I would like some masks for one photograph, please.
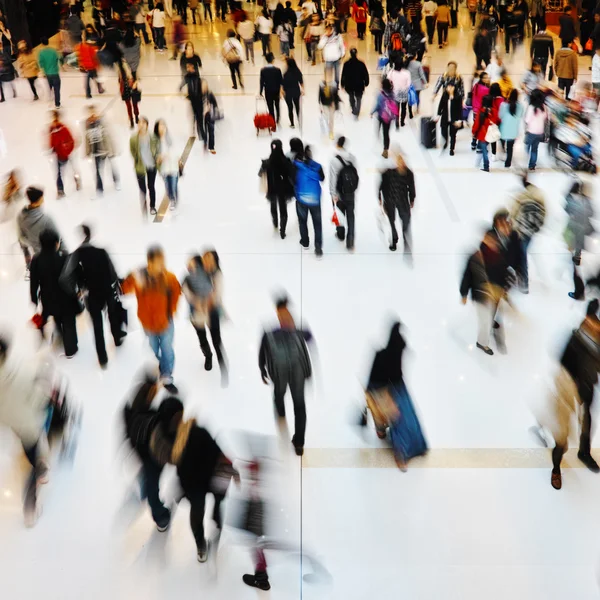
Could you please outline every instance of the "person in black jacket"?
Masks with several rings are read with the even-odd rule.
[[[147,499],[153,519],[159,532],[163,532],[167,530],[170,523],[171,513],[164,505],[160,498],[159,491],[159,482],[163,467],[154,460],[150,451],[150,441],[154,428],[158,426],[158,412],[151,405],[158,391],[158,382],[154,376],[146,374],[143,381],[137,386],[131,402],[126,405],[123,413],[125,429],[125,437],[140,460],[142,465],[139,477],[141,496],[142,500]]]
[[[285,8],[283,12],[284,21],[290,24],[292,28],[292,34],[290,37],[290,49],[294,49],[294,42],[295,34],[294,36],[295,29],[297,25],[297,15],[295,11],[292,7],[292,4],[290,0],[287,0],[285,4]]]
[[[187,66],[189,64],[193,65],[194,70],[199,76],[200,72],[200,68],[202,67],[202,62],[199,56],[195,51],[194,44],[190,41],[186,42],[184,51],[181,56],[180,62],[180,66],[182,77],[185,77],[188,71]]]
[[[476,70],[484,69],[491,63],[492,43],[486,24],[482,24],[479,32],[475,37],[473,45],[473,49],[476,57]]]
[[[531,42],[530,53],[533,62],[537,62],[541,65],[541,69],[545,79],[547,72],[547,67],[549,60],[551,65],[553,64],[554,54],[554,44],[553,37],[547,33],[545,19],[542,18],[539,25],[539,31],[533,37]]]
[[[570,4],[566,4],[563,9],[563,13],[559,19],[560,29],[559,36],[561,40],[561,47],[565,48],[570,46],[577,36],[576,24],[571,14],[572,8]]]
[[[202,82],[193,62],[187,62],[185,65],[186,71],[183,77],[183,80],[180,86],[180,90],[187,87],[187,97],[190,102],[192,112],[196,126],[198,137],[204,140],[204,121],[202,107],[202,91],[201,86]]]
[[[444,140],[443,150],[447,149],[450,140],[450,155],[453,156],[455,152],[455,148],[457,131],[463,127],[463,98],[457,94],[454,86],[450,83],[443,93],[438,108],[438,115],[440,119],[441,133]]]
[[[357,119],[360,113],[362,98],[365,89],[369,84],[369,75],[365,63],[357,58],[357,49],[353,47],[350,51],[350,57],[344,64],[341,77],[341,87],[348,93],[351,110],[353,114]]]
[[[294,120],[294,107],[299,121],[300,121],[300,99],[304,92],[304,85],[302,73],[293,58],[288,58],[286,61],[287,68],[283,76],[282,84],[286,103],[288,108],[288,114],[290,121],[290,127],[295,129]]]
[[[279,124],[280,110],[280,101],[281,89],[283,81],[283,76],[281,70],[273,64],[274,60],[274,55],[270,52],[265,55],[267,65],[260,70],[260,96],[264,94],[270,115],[275,119],[277,124]]]
[[[276,139],[271,142],[271,153],[268,159],[263,160],[259,172],[259,177],[265,176],[267,184],[266,196],[271,205],[271,213],[273,225],[276,231],[279,226],[281,240],[286,238],[286,228],[288,219],[287,206],[288,201],[293,197],[294,192],[293,187],[294,171],[292,163],[284,154],[281,140]]]
[[[398,152],[396,156],[396,168],[386,170],[382,173],[379,189],[379,201],[388,216],[392,232],[392,241],[389,247],[390,251],[397,251],[398,235],[395,224],[395,216],[396,210],[401,220],[404,245],[404,254],[408,257],[412,257],[412,240],[410,223],[411,219],[411,213],[416,197],[416,191],[413,171],[409,169],[402,155]]]
[[[118,299],[118,279],[112,262],[106,250],[91,245],[91,228],[85,224],[80,227],[84,238],[83,242],[75,252],[69,256],[60,279],[61,284],[66,293],[73,297],[81,290],[87,290],[88,294],[86,305],[92,319],[98,360],[102,368],[106,367],[108,359],[105,345],[103,311],[107,309],[111,332],[116,347],[121,345],[126,334],[122,329],[123,319],[123,309]]]
[[[55,230],[47,229],[40,234],[41,251],[32,258],[30,273],[30,295],[32,303],[36,306],[41,299],[43,324],[49,316],[53,317],[56,329],[61,335],[67,358],[71,358],[78,352],[78,343],[76,325],[76,316],[80,310],[79,303],[77,297],[64,291],[59,282],[67,257],[59,251],[60,239]]]

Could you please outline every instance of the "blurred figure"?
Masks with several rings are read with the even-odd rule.
[[[76,45],[82,41],[82,36],[84,29],[84,25],[78,12],[75,7],[71,7],[69,16],[66,21],[65,25],[70,37],[71,42],[74,47]]]
[[[294,118],[294,108],[300,125],[300,104],[301,98],[304,94],[304,82],[302,72],[298,67],[296,61],[292,58],[288,58],[286,62],[286,70],[283,75],[282,86],[286,103],[288,108],[288,114],[291,128],[295,129]]]
[[[23,196],[19,173],[17,170],[13,170],[8,173],[4,188],[2,195],[2,208],[0,211],[0,223],[4,223],[9,221],[16,220],[23,207]]]
[[[175,16],[172,22],[172,28],[173,54],[170,60],[177,60],[180,48],[186,36],[186,32],[185,27],[180,16]]]
[[[528,170],[533,171],[536,169],[539,144],[544,140],[546,124],[548,117],[548,113],[545,104],[545,95],[540,89],[532,91],[529,100],[529,105],[526,110],[524,119],[525,123],[525,144],[529,159]]]
[[[322,243],[321,191],[321,183],[325,178],[322,166],[312,159],[312,149],[307,145],[302,152],[297,154],[294,161],[295,172],[295,187],[296,209],[298,217],[300,234],[300,244],[305,251],[309,248],[308,217],[310,213],[313,224],[315,239],[315,253],[318,259],[323,256]]]
[[[266,57],[267,53],[271,52],[271,35],[274,25],[273,21],[269,16],[267,9],[263,7],[263,11],[257,18],[255,23],[260,39],[262,47],[263,57]]]
[[[530,49],[530,55],[532,60],[540,65],[542,74],[545,80],[547,73],[547,66],[550,59],[552,67],[554,56],[554,41],[553,36],[546,31],[546,21],[543,15],[540,19],[538,27],[539,29],[532,39]],[[547,77],[550,80],[554,77]]]
[[[59,111],[56,109],[51,111],[52,119],[49,130],[49,148],[56,157],[57,179],[57,198],[63,198],[65,195],[62,177],[62,171],[70,160],[77,192],[81,189],[81,178],[71,158],[75,147],[75,140],[70,130],[65,124],[61,122]]]
[[[397,211],[402,224],[402,229],[404,244],[404,254],[410,261],[412,256],[411,214],[416,198],[416,189],[413,171],[407,166],[403,156],[397,151],[396,156],[396,167],[387,169],[382,173],[379,188],[379,202],[388,216],[392,232],[392,241],[389,247],[390,251],[397,251],[398,235],[395,224],[395,215]]]
[[[138,34],[136,34],[135,23],[128,23],[126,31],[122,42],[119,43],[119,48],[123,55],[123,57],[129,68],[133,79],[137,81],[137,74],[141,58],[141,40]]]
[[[320,84],[318,98],[320,108],[323,131],[328,133],[330,139],[334,140],[334,134],[335,114],[339,107],[340,102],[339,91],[337,83],[331,81],[332,73],[330,69],[326,69],[324,79]]]
[[[116,154],[113,144],[112,139],[101,118],[96,112],[96,107],[91,104],[88,108],[88,117],[85,123],[85,155],[94,160],[96,175],[96,195],[102,195],[104,190],[101,172],[106,159],[108,159],[110,164],[113,179],[116,191],[120,191],[120,185],[118,172],[114,163],[112,160]]]
[[[277,329],[265,333],[262,338],[259,353],[259,366],[263,382],[268,385],[270,380],[273,384],[275,409],[280,419],[285,420],[285,396],[288,386],[293,400],[295,420],[295,430],[292,442],[297,455],[302,456],[304,451],[306,420],[306,409],[304,395],[306,380],[312,376],[312,365],[309,351],[306,343],[312,341],[312,334],[308,331],[297,329],[293,318],[288,308],[288,300],[284,298],[276,302],[277,317],[280,325]]]
[[[20,76],[27,79],[33,94],[33,100],[35,101],[39,100],[39,98],[35,84],[39,73],[39,69],[36,57],[26,41],[21,39],[18,44],[18,51],[17,66]]]
[[[46,229],[39,235],[41,248],[40,252],[35,254],[31,262],[30,273],[30,293],[31,301],[36,307],[41,300],[42,308],[42,324],[46,323],[49,316],[53,317],[56,330],[62,339],[65,354],[67,358],[71,358],[78,352],[78,343],[76,325],[76,317],[83,309],[77,296],[66,292],[60,284],[60,278],[67,261],[67,256],[60,249],[60,239],[56,231],[52,229]],[[43,337],[43,324],[40,330]]]
[[[155,122],[154,134],[158,141],[156,162],[159,171],[163,178],[167,195],[169,199],[169,206],[170,210],[176,210],[178,199],[178,182],[181,165],[171,137],[164,119],[160,119]]]
[[[586,238],[594,233],[594,228],[592,222],[594,211],[587,186],[581,180],[576,180],[572,185],[567,196],[565,209],[568,216],[568,222],[564,234],[569,250],[572,254],[573,269],[574,291],[569,293],[570,297],[576,300],[583,300],[585,295],[585,287],[577,269],[581,264],[581,254],[586,242]]]
[[[398,106],[394,99],[392,82],[388,79],[383,79],[382,84],[382,88],[377,98],[376,104],[371,113],[371,116],[376,114],[379,122],[379,127],[383,133],[383,149],[382,156],[387,159],[389,150],[390,140],[389,132],[392,123],[398,118],[399,112]]]
[[[287,204],[294,195],[293,183],[294,171],[291,161],[284,155],[281,140],[273,140],[271,143],[271,153],[269,158],[262,160],[260,169],[258,175],[266,178],[266,196],[270,203],[271,207],[271,214],[273,226],[276,231],[279,228],[281,239],[285,239],[288,217]]]
[[[199,139],[203,139],[203,118],[202,95],[201,87],[202,81],[197,70],[192,62],[186,62],[185,67],[185,72],[183,75],[183,80],[180,86],[180,91],[186,86],[187,94],[187,99],[189,100],[193,117],[193,125]],[[183,54],[181,60],[187,55]]]
[[[148,338],[150,346],[158,361],[162,383],[167,391],[173,394],[179,392],[173,382],[173,372],[175,357],[173,348],[174,328],[173,318],[176,311],[181,289],[180,285],[175,275],[166,269],[164,252],[160,246],[151,246],[147,253],[147,267],[129,274],[122,284],[122,290],[124,294],[135,293],[137,299],[138,309],[137,315]]]
[[[99,63],[97,55],[98,49],[94,39],[86,37],[85,41],[78,44],[74,49],[77,54],[79,67],[85,74],[85,91],[87,100],[92,98],[90,81],[94,80],[99,94],[103,94],[104,90],[103,85],[99,82],[97,71],[99,67]]]
[[[238,23],[237,32],[243,42],[245,51],[246,63],[251,61],[254,66],[254,61],[255,25],[244,13],[243,19]]]
[[[240,69],[243,55],[243,50],[240,43],[236,38],[235,30],[229,29],[227,32],[227,38],[223,44],[222,50],[221,50],[223,58],[229,67],[233,90],[238,88],[238,81],[241,88],[244,89],[244,87]]]
[[[511,218],[514,229],[518,235],[521,243],[521,260],[517,273],[519,277],[519,286],[521,291],[526,294],[529,292],[528,259],[527,252],[533,236],[539,232],[545,222],[546,212],[544,195],[538,187],[529,182],[526,170],[522,176],[522,182],[524,189],[516,197],[511,212]]]
[[[24,506],[25,523],[29,527],[34,525],[40,513],[37,497],[37,488],[48,481],[47,444],[46,433],[44,427],[47,416],[47,408],[52,389],[46,385],[46,379],[40,376],[40,366],[37,360],[16,360],[11,357],[11,344],[6,336],[0,336],[0,424],[10,428],[20,440],[25,454],[32,468],[29,489],[30,493],[26,494]]]
[[[138,120],[138,131],[134,133],[130,139],[130,152],[134,162],[134,167],[140,192],[140,197],[142,213],[145,217],[147,213],[146,193],[148,192],[150,200],[150,215],[156,215],[156,202],[155,183],[157,168],[156,161],[158,154],[158,137],[149,131],[149,126],[147,118],[142,116]]]
[[[260,86],[259,93],[261,96],[264,94],[269,113],[278,125],[280,116],[280,98],[282,94],[282,90],[283,76],[281,70],[273,64],[274,60],[273,54],[269,52],[265,57],[267,65],[260,70]]]
[[[154,48],[159,50],[159,52],[163,52],[165,49],[165,17],[164,6],[162,2],[158,2],[155,7],[151,12],[152,18],[152,24],[154,43]]]
[[[220,117],[218,111],[218,106],[215,94],[209,88],[207,80],[203,79],[201,83],[201,118],[200,122],[202,126],[201,133],[204,144],[204,148],[212,154],[216,154],[215,145],[215,121]]]
[[[339,85],[340,79],[340,67],[341,61],[345,55],[345,48],[343,38],[335,29],[332,25],[327,24],[325,27],[325,32],[318,43],[317,47],[322,53],[323,60],[325,63],[326,81],[328,79],[327,72],[333,71],[333,75],[336,87],[336,89]]]
[[[60,281],[63,288],[71,297],[83,292],[87,292],[86,306],[89,312],[93,324],[97,357],[101,367],[105,368],[108,362],[108,358],[105,345],[103,311],[107,310],[112,336],[116,347],[121,346],[127,333],[122,330],[123,320],[122,307],[118,299],[118,278],[112,261],[106,250],[96,247],[91,244],[92,231],[88,225],[81,225],[81,231],[83,238],[83,242],[69,257],[61,275]]]
[[[180,60],[180,66],[182,77],[185,77],[189,70],[187,66],[190,63],[193,67],[193,72],[199,75],[202,64],[201,58],[199,56],[195,51],[194,44],[190,41],[185,43],[185,48]]]
[[[146,374],[143,381],[137,386],[130,402],[125,406],[123,415],[125,428],[125,436],[142,465],[138,477],[140,486],[141,500],[147,499],[153,519],[159,532],[163,532],[168,529],[171,518],[171,512],[161,501],[159,490],[159,482],[164,465],[157,463],[154,459],[150,448],[150,444],[155,428],[159,426],[158,411],[151,407],[159,388],[159,382],[151,374]]]
[[[119,83],[121,98],[126,106],[130,126],[130,130],[134,128],[134,121],[136,125],[139,120],[139,103],[141,99],[141,93],[138,87],[138,82],[123,64],[119,69]]]
[[[457,132],[464,127],[463,114],[463,98],[457,94],[455,86],[450,82],[446,87],[442,95],[438,108],[438,117],[440,120],[441,133],[444,140],[443,150],[446,150],[450,144],[449,156],[454,156],[455,150]]]
[[[369,84],[369,75],[365,63],[357,58],[357,48],[350,48],[350,57],[344,64],[341,77],[341,86],[348,94],[352,114],[358,119],[360,113],[363,93],[365,89]]]
[[[38,53],[37,58],[40,69],[46,77],[50,91],[54,93],[54,104],[56,109],[60,108],[60,104],[61,97],[60,93],[61,89],[60,68],[61,61],[58,52],[53,48],[49,46],[48,38],[44,36],[40,41],[42,47]]]
[[[8,84],[12,90],[12,97],[16,98],[17,94],[14,82],[15,76],[15,71],[12,62],[10,52],[2,51],[2,47],[0,47],[0,102],[5,102],[4,84]]]
[[[29,204],[21,212],[17,218],[17,224],[19,243],[24,255],[26,266],[25,280],[29,280],[29,272],[32,255],[39,253],[41,249],[40,235],[44,230],[58,231],[52,218],[46,214],[42,207],[44,202],[43,190],[31,186],[26,189],[26,194]],[[63,251],[67,252],[63,245]]]

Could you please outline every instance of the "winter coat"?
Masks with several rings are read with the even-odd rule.
[[[31,208],[27,205],[17,217],[17,223],[19,242],[23,245],[32,249],[34,254],[40,253],[41,248],[39,237],[44,230],[49,229],[58,232],[57,228],[52,218],[44,212],[42,207]],[[66,251],[65,247],[61,245],[62,251]]]
[[[464,98],[464,82],[462,76],[458,75],[454,76],[449,76],[446,74],[442,74],[438,79],[434,88],[434,95],[437,95],[440,89],[445,90],[448,85],[453,85],[455,88],[455,93],[460,96]]]
[[[440,117],[441,127],[446,128],[449,123],[454,123],[463,120],[463,99],[455,93],[453,97],[450,101],[450,110],[448,110],[448,105],[449,97],[447,92],[443,92],[438,108],[438,114]]]
[[[470,292],[472,301],[478,303],[486,303],[491,299],[488,279],[482,253],[478,250],[469,257],[463,275],[460,286],[460,291],[461,297],[466,298]]]
[[[510,105],[508,102],[504,102],[500,107],[499,114],[500,122],[499,126],[502,140],[513,140],[517,139],[521,122],[523,117],[524,111],[523,106],[517,102],[515,115],[512,115],[510,111]]]
[[[482,107],[483,98],[489,94],[490,88],[482,83],[477,82],[473,85],[472,92],[472,109],[474,114],[478,114]]]
[[[521,245],[517,231],[512,231],[508,238],[502,238],[494,228],[487,233],[496,240],[496,248],[493,249],[482,243],[480,247],[489,283],[494,286],[504,289],[508,289],[512,284],[511,277],[511,270],[515,270],[521,262]]]
[[[574,331],[564,351],[560,361],[561,366],[569,373],[576,385],[582,403],[590,405],[594,397],[594,388],[598,381],[598,372],[600,369],[600,350],[598,346],[586,332],[583,328]]]
[[[200,70],[202,66],[202,62],[198,54],[194,54],[189,58],[183,51],[180,61],[180,68],[183,77],[187,74],[187,65],[192,64],[196,73],[199,74]]]
[[[545,200],[542,191],[536,186],[532,184],[528,184],[522,192],[517,195],[511,211],[511,216],[514,230],[519,234],[522,239],[529,239],[539,231],[543,225],[545,220],[546,214]]]
[[[407,168],[405,172],[401,173],[396,167],[383,172],[381,179],[379,190],[379,194],[388,212],[395,208],[400,214],[409,215],[416,198],[416,191],[413,171]]]
[[[267,192],[266,196],[268,200],[275,200],[280,198],[289,199],[293,197],[294,193],[293,180],[294,182],[294,166],[290,160],[285,158],[280,162],[273,162],[270,158],[262,161],[261,167],[259,171],[259,177],[265,175],[267,179]]]
[[[566,205],[565,209],[569,219],[566,227],[565,236],[571,250],[580,251],[584,248],[585,238],[593,233],[594,229],[591,220],[594,216],[594,213],[590,198],[580,194],[569,194],[566,199]]]
[[[135,37],[133,46],[127,46],[123,43],[119,43],[119,47],[123,55],[123,57],[132,72],[136,72],[138,70],[140,62],[140,55],[141,41],[139,37]]]
[[[10,56],[0,52],[0,82],[9,82],[14,81],[15,77],[15,71]]]
[[[35,55],[31,51],[26,53],[20,53],[17,59],[17,67],[21,76],[25,78],[33,78],[37,77],[39,73],[39,69]]]
[[[146,175],[147,168],[142,157],[141,146],[139,138],[139,133],[135,133],[130,139],[130,152],[134,162],[134,167],[137,175]],[[157,136],[152,133],[148,132],[150,147],[150,151],[155,162],[158,154],[159,142]]]
[[[295,181],[295,195],[297,202],[310,206],[316,206],[320,205],[321,193],[321,183],[325,178],[323,170],[321,165],[313,160],[311,159],[305,161],[295,160],[294,165],[296,170]]]
[[[95,45],[86,42],[78,44],[75,48],[75,52],[77,53],[79,68],[85,71],[93,71],[98,69],[99,65],[97,54],[98,50]]]
[[[577,79],[578,75],[578,61],[577,54],[569,48],[562,48],[555,54],[554,63],[554,69],[556,77],[563,79]]]
[[[71,154],[75,143],[72,135],[69,129],[62,123],[50,125],[49,136],[49,147],[56,155],[59,161],[66,161]]]
[[[355,57],[352,57],[344,63],[341,78],[341,87],[345,89],[348,92],[362,94],[364,90],[369,84],[369,76],[367,68],[364,62]]]

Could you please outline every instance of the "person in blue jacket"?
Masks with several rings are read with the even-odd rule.
[[[301,153],[297,155],[294,164],[296,169],[295,186],[296,208],[299,222],[300,236],[300,243],[304,250],[309,248],[308,218],[309,212],[313,223],[315,239],[315,253],[318,258],[322,257],[322,239],[321,196],[321,183],[325,177],[322,166],[312,159],[312,149],[307,145]]]

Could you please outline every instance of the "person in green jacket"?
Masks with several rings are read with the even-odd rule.
[[[146,196],[147,190],[150,197],[150,215],[156,215],[156,205],[155,182],[157,169],[156,160],[158,153],[159,142],[157,137],[149,131],[149,124],[147,118],[140,116],[138,126],[137,132],[133,134],[130,140],[130,151],[134,161],[134,166],[139,186],[142,211],[145,216],[147,211]]]
[[[49,46],[49,42],[47,37],[41,37],[41,43],[42,47],[38,54],[38,64],[40,69],[46,77],[50,90],[54,92],[55,106],[56,109],[60,108],[60,99],[61,81],[59,73],[61,60],[57,51],[53,48]]]

